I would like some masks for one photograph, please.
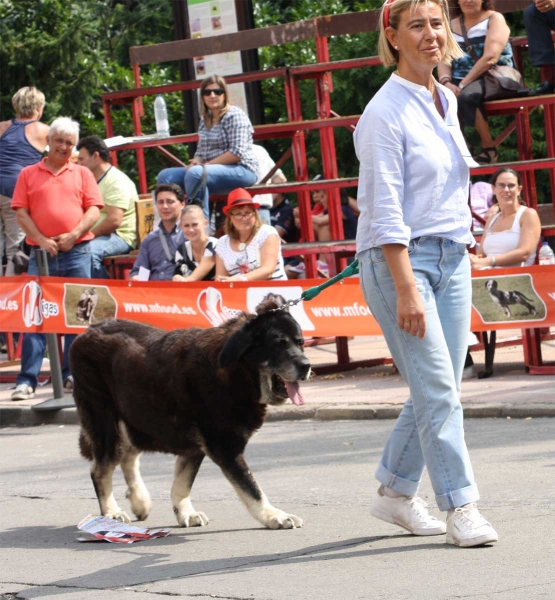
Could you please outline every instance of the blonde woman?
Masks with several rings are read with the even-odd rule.
[[[358,194],[359,218],[357,234],[357,247],[363,292],[374,317],[378,321],[393,357],[411,393],[389,437],[375,476],[381,484],[371,507],[371,515],[421,536],[446,534],[446,542],[465,547],[497,542],[497,533],[475,508],[479,496],[465,442],[460,391],[470,325],[471,303],[470,263],[466,246],[473,242],[468,196],[470,156],[458,124],[456,96],[433,78],[433,70],[442,62],[448,62],[462,54],[450,30],[447,0],[387,0],[381,12],[379,51],[382,62],[397,69],[369,103],[356,128],[354,140],[360,167]],[[417,493],[425,467],[429,475],[439,509],[447,513],[447,524],[432,517]]]
[[[182,211],[181,215],[180,226],[186,241],[179,247],[178,251],[181,256],[176,262],[176,267],[172,281],[181,282],[206,281],[215,279],[215,256],[218,239],[207,235],[208,221],[205,217],[202,208],[196,205],[188,205]]]
[[[198,132],[199,140],[196,153],[187,168],[172,168],[161,171],[158,176],[158,183],[176,183],[184,187],[189,201],[197,201],[203,206],[205,217],[209,217],[209,193],[226,194],[239,187],[248,187],[257,183],[258,163],[252,148],[253,127],[245,112],[230,103],[228,90],[225,80],[216,74],[203,80],[200,89],[200,107],[201,119]]]
[[[258,212],[259,206],[245,189],[239,188],[232,191],[228,196],[227,204],[223,209],[226,219],[224,227],[226,234],[219,241],[216,250],[216,281],[225,281],[286,280],[279,233],[274,227],[262,223]]]
[[[43,93],[33,87],[24,87],[17,91],[11,101],[15,112],[15,119],[0,122],[0,265],[2,261],[2,254],[4,247],[7,260],[6,275],[14,275],[13,257],[19,249],[20,244],[25,236],[17,222],[15,211],[11,211],[11,203],[16,182],[19,174],[24,167],[34,164],[40,161],[47,144],[48,126],[40,122],[45,104],[45,98]],[[3,270],[0,266],[0,276]]]

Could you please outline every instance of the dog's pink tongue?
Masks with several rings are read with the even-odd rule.
[[[289,397],[295,405],[299,406],[304,404],[304,400],[300,392],[300,387],[298,381],[293,382],[289,382],[285,382],[287,392]]]

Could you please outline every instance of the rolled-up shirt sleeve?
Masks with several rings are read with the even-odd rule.
[[[359,193],[358,201],[368,212],[370,219],[370,230],[373,246],[396,243],[408,246],[411,236],[411,228],[406,225],[403,211],[405,167],[404,162],[404,137],[401,127],[397,122],[388,120],[385,116],[368,110],[357,127],[359,134],[356,138],[356,149],[360,164],[360,169],[363,188]]]

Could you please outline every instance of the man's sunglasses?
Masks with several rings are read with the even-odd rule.
[[[216,96],[220,96],[225,93],[223,89],[219,88],[217,89],[204,89],[202,92],[202,96],[209,97],[213,92]]]

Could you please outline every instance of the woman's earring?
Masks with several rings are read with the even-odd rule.
[[[398,46],[394,46],[394,49],[397,50],[398,50]]]

